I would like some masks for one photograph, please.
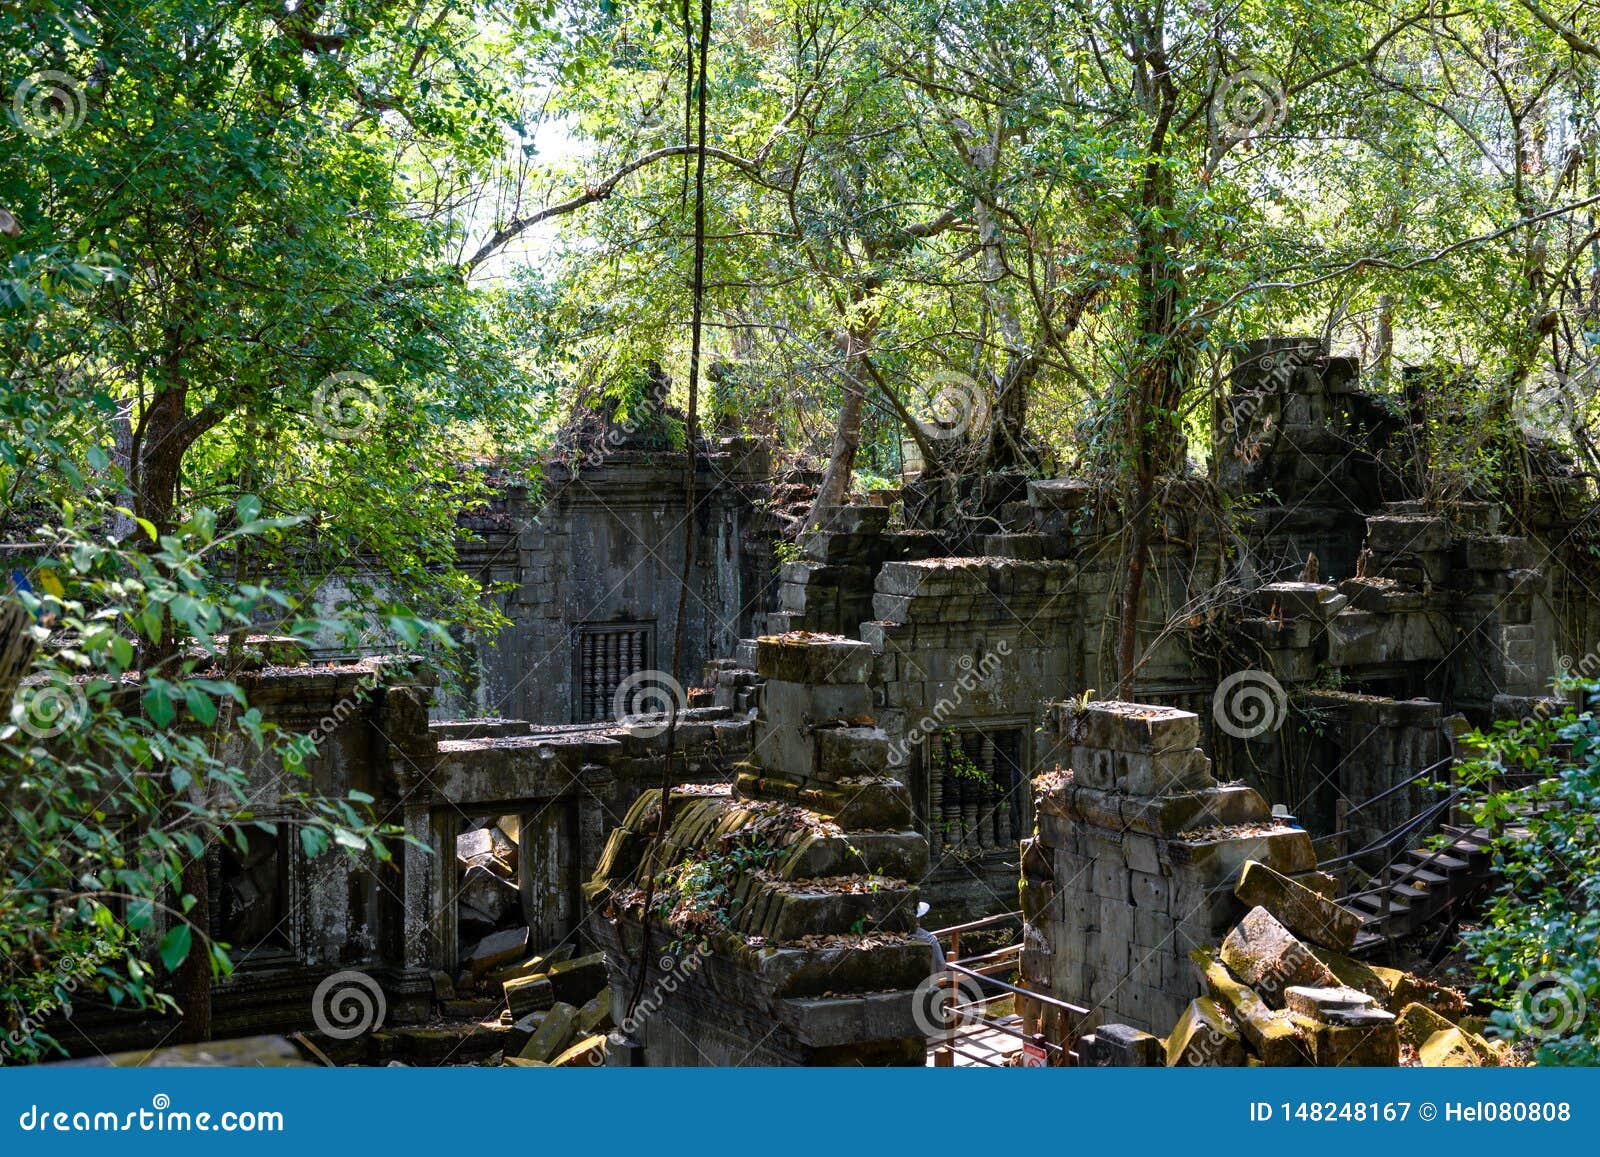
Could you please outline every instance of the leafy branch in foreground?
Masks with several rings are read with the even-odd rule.
[[[272,831],[287,818],[308,856],[336,847],[357,858],[386,862],[398,827],[373,822],[362,792],[331,800],[306,790],[308,739],[283,731],[252,707],[228,660],[228,637],[289,609],[281,596],[263,586],[219,584],[210,568],[244,541],[285,531],[295,520],[258,518],[259,505],[247,497],[231,512],[231,529],[218,533],[218,516],[204,508],[168,535],[142,523],[135,550],[103,535],[109,511],[64,508],[63,524],[40,529],[42,545],[30,578],[4,600],[8,620],[21,623],[37,651],[0,733],[0,968],[0,1006],[6,1019],[6,1059],[36,1058],[53,1044],[44,1021],[87,989],[102,993],[115,1006],[175,1009],[166,980],[196,952],[204,952],[213,978],[231,971],[229,945],[211,939],[205,903],[185,886],[185,870],[222,844],[246,851],[250,828]]]
[[[1570,710],[1551,716],[1538,715],[1469,736],[1481,753],[1462,767],[1463,780],[1478,789],[1471,808],[1475,822],[1516,831],[1495,842],[1495,864],[1503,881],[1484,911],[1482,926],[1463,936],[1486,998],[1498,1006],[1492,1020],[1502,1035],[1532,1045],[1538,1064],[1600,1065],[1600,721],[1592,710]],[[1565,689],[1578,689],[1591,704],[1600,683],[1568,680]],[[1505,786],[1506,775],[1532,772],[1539,777],[1530,787]]]

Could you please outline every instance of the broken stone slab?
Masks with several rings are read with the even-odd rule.
[[[1357,989],[1374,998],[1377,1003],[1391,1011],[1399,1011],[1414,1002],[1450,1018],[1458,1017],[1466,1011],[1466,996],[1457,990],[1394,968],[1371,964],[1325,948],[1309,946],[1311,950],[1338,978],[1341,985]]]
[[[1291,986],[1284,991],[1285,1006],[1292,1013],[1323,1023],[1342,1025],[1363,1025],[1393,1021],[1393,1014],[1376,1006],[1372,997],[1358,990],[1345,987],[1331,987]]]
[[[1312,1042],[1315,1064],[1319,1067],[1396,1067],[1399,1063],[1399,1043],[1394,1021],[1391,1017],[1386,1021],[1357,1026],[1342,1026],[1297,1018]]]
[[[577,1008],[564,1002],[558,1002],[546,1011],[538,1027],[518,1054],[522,1058],[549,1062],[570,1044],[576,1027]]]
[[[552,965],[571,957],[574,949],[571,944],[563,944],[554,949],[531,956],[488,974],[487,978],[489,982],[502,985],[514,980],[545,973]]]
[[[1077,1046],[1081,1065],[1096,1067],[1159,1067],[1165,1064],[1165,1046],[1161,1038],[1124,1024],[1105,1024],[1098,1027],[1095,1032],[1079,1038]]]
[[[602,1034],[593,1034],[577,1040],[556,1056],[550,1063],[552,1067],[598,1067],[605,1065],[606,1049],[606,1037]]]
[[[1319,871],[1310,871],[1297,874],[1294,878],[1295,882],[1311,890],[1329,901],[1337,901],[1342,891],[1338,878],[1331,873]]]
[[[607,1033],[614,1027],[611,1009],[611,991],[608,986],[595,995],[580,1008],[577,1020],[577,1032],[582,1036]]]
[[[581,1005],[606,986],[607,976],[604,953],[594,953],[552,965],[547,974],[551,986],[557,1000]]]
[[[1483,1062],[1469,1039],[1469,1035],[1458,1027],[1452,1025],[1433,1034],[1418,1047],[1418,1053],[1421,1064],[1425,1067],[1481,1067]]]
[[[490,829],[485,828],[459,834],[456,839],[456,854],[459,861],[465,864],[469,864],[479,860],[492,858],[494,853],[494,842]]]
[[[525,926],[492,933],[479,941],[465,960],[466,969],[475,977],[481,976],[515,959],[527,951],[529,930]]]
[[[1236,979],[1210,949],[1202,948],[1190,953],[1207,991],[1238,1028],[1253,1053],[1270,1066],[1297,1066],[1309,1063],[1310,1051],[1287,1012],[1273,1010],[1251,989]]]
[[[550,1009],[556,1001],[557,995],[549,975],[542,973],[506,981],[503,988],[506,1005],[514,1018],[520,1018],[531,1012]]]
[[[1247,1061],[1238,1031],[1210,997],[1199,997],[1187,1005],[1167,1039],[1165,1048],[1166,1062],[1169,1067],[1242,1067]]]
[[[530,1013],[514,1021],[506,1030],[505,1052],[507,1056],[518,1055],[542,1023],[546,1014],[544,1010]]]
[[[1397,1029],[1401,1043],[1420,1052],[1422,1045],[1435,1035],[1457,1027],[1450,1021],[1425,1005],[1415,1003],[1404,1006],[1397,1018]]]
[[[1360,931],[1361,921],[1357,915],[1258,861],[1251,860],[1245,864],[1235,889],[1236,896],[1249,907],[1264,907],[1291,932],[1312,942],[1337,951],[1348,951]]]
[[[1252,909],[1228,934],[1221,947],[1221,959],[1233,974],[1254,990],[1270,1008],[1285,1008],[1285,991],[1292,986],[1335,988],[1339,985],[1333,973],[1264,908],[1258,906]]]
[[[808,632],[791,632],[786,634],[763,636],[757,639],[757,671],[764,679],[816,685],[864,684],[872,670],[873,650],[866,642],[837,635],[816,634]]]

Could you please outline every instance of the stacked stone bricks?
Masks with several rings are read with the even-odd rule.
[[[761,683],[751,758],[737,765],[732,787],[674,790],[666,839],[658,839],[660,791],[644,793],[612,836],[586,893],[596,908],[595,934],[606,951],[619,1033],[608,1053],[613,1064],[923,1064],[925,1043],[914,1015],[914,993],[929,977],[932,949],[914,936],[918,881],[927,870],[927,840],[914,830],[906,788],[886,773],[888,738],[870,722],[872,648],[841,637],[797,633],[760,638],[756,657]],[[712,867],[696,895],[661,893],[674,907],[664,922],[657,914],[648,951],[641,952],[644,885],[653,872],[672,880],[687,863]],[[695,968],[681,969],[666,946],[697,944]],[[628,1008],[643,957],[647,1015]]]
[[[1216,941],[1242,913],[1231,886],[1245,860],[1259,860],[1291,874],[1315,867],[1309,836],[1301,829],[1273,821],[1266,801],[1250,787],[1216,782],[1209,761],[1198,748],[1199,722],[1195,714],[1171,708],[1118,702],[1052,704],[1048,729],[1065,755],[1064,766],[1035,781],[1036,835],[1023,845],[1021,893],[1025,925],[1023,971],[1028,986],[1092,1010],[1091,1020],[1119,1021],[1144,1030],[1171,1025],[1199,989],[1188,953]],[[1087,1026],[1044,1023],[1050,1017],[1036,1007],[1029,1029],[1069,1037]]]

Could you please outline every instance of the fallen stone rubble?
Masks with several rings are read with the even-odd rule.
[[[1370,965],[1346,955],[1359,931],[1358,921],[1332,901],[1332,889],[1314,874],[1295,881],[1258,862],[1248,860],[1240,871],[1233,893],[1251,908],[1216,946],[1198,948],[1190,954],[1205,993],[1189,1002],[1165,1039],[1126,1025],[1106,1024],[1078,1039],[1079,1064],[1094,1066],[1394,1066],[1467,1067],[1514,1065],[1508,1044],[1481,1036],[1462,993],[1398,969]]]

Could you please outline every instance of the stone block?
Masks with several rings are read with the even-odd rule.
[[[1182,866],[1210,884],[1231,886],[1246,862],[1252,859],[1269,863],[1281,872],[1290,873],[1315,867],[1316,859],[1309,835],[1302,829],[1284,826],[1268,829],[1256,827],[1238,832],[1215,828],[1190,838],[1175,838],[1168,843],[1168,857],[1172,866]]]
[[[757,671],[763,678],[801,684],[835,685],[844,684],[864,684],[870,674],[873,655],[872,648],[863,641],[837,636],[796,632],[787,634],[763,636],[757,640]]]
[[[1376,515],[1366,519],[1366,548],[1381,555],[1420,554],[1448,549],[1451,539],[1448,524],[1441,518],[1418,515]]]
[[[1114,701],[1091,701],[1075,721],[1080,742],[1087,746],[1126,752],[1149,753],[1181,751],[1197,747],[1200,741],[1199,720],[1196,714],[1170,707]]]
[[[1163,1040],[1149,1033],[1123,1024],[1102,1024],[1092,1034],[1093,1040],[1085,1046],[1086,1037],[1079,1040],[1080,1062],[1096,1067],[1160,1067],[1166,1062]]]
[[[555,998],[559,1001],[575,1004],[583,1004],[606,986],[607,977],[605,959],[601,952],[588,955],[553,964],[547,973]]]
[[[1157,873],[1137,869],[1130,875],[1130,890],[1132,902],[1142,910],[1151,910],[1165,913],[1169,911],[1171,892],[1168,878]]]
[[[1295,935],[1336,951],[1348,951],[1362,927],[1359,916],[1256,860],[1245,862],[1234,892],[1247,906],[1264,908]]]
[[[1380,1021],[1392,1019],[1392,1014],[1376,1007],[1372,997],[1358,990],[1341,986],[1325,987],[1291,986],[1284,991],[1285,1006],[1290,1012],[1325,1023],[1345,1025],[1375,1023],[1370,1016],[1375,1014]]]
[[[1232,972],[1253,989],[1271,1008],[1284,1008],[1286,988],[1294,986],[1338,988],[1337,977],[1265,909],[1256,906],[1229,933],[1222,943],[1221,960]]]
[[[606,1051],[606,1036],[602,1034],[593,1034],[576,1040],[550,1061],[551,1067],[598,1067],[605,1065]]]
[[[1310,1050],[1288,1013],[1270,1009],[1252,989],[1238,981],[1209,949],[1196,949],[1190,956],[1199,971],[1201,981],[1210,996],[1234,1023],[1256,1057],[1272,1066],[1295,1066],[1307,1064],[1310,1059]]]
[[[1419,1051],[1424,1043],[1436,1034],[1447,1031],[1456,1027],[1453,1023],[1435,1011],[1421,1004],[1409,1004],[1402,1009],[1397,1017],[1397,1030],[1402,1044]]]
[[[837,727],[816,729],[812,735],[817,748],[819,766],[827,775],[882,775],[888,770],[889,741],[885,731],[876,727]]]
[[[851,535],[875,535],[881,533],[887,526],[891,513],[890,507],[884,506],[853,504],[833,508],[825,516],[819,527],[822,531]]]
[[[518,1054],[521,1058],[548,1063],[565,1049],[571,1041],[575,1030],[578,1011],[573,1005],[559,1002],[545,1013],[537,1028]]]
[[[1251,601],[1257,610],[1272,617],[1287,619],[1300,617],[1320,620],[1324,615],[1324,605],[1338,594],[1334,586],[1308,582],[1276,582],[1263,585],[1250,592]]]
[[[576,1022],[576,1030],[579,1036],[588,1036],[598,1033],[607,1033],[613,1026],[611,1011],[611,993],[608,986],[592,997],[580,1008]]]
[[[528,928],[522,927],[492,933],[478,942],[466,958],[465,968],[476,977],[489,972],[517,958],[526,952],[528,944]]]
[[[760,701],[760,720],[770,726],[789,726],[803,730],[815,724],[838,720],[852,720],[870,716],[872,708],[871,690],[864,682],[828,685],[803,683],[769,678],[763,686]]]
[[[556,995],[549,976],[542,973],[511,980],[505,983],[503,988],[506,1004],[514,1018],[520,1018],[531,1012],[549,1009],[555,1003]]]
[[[1312,1042],[1315,1062],[1318,1067],[1396,1067],[1399,1062],[1398,1035],[1393,1021],[1360,1026],[1342,1026],[1303,1020],[1298,1021],[1305,1028]]]
[[[1210,997],[1202,997],[1189,1002],[1165,1042],[1166,1063],[1170,1067],[1240,1067],[1247,1061],[1239,1032]]]
[[[1456,1026],[1450,1026],[1434,1033],[1417,1048],[1420,1062],[1424,1067],[1480,1067],[1483,1063],[1468,1034]]]

